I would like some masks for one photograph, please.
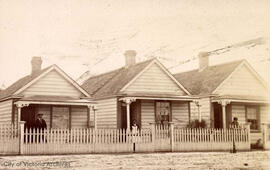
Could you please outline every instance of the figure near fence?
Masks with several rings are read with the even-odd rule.
[[[43,114],[42,113],[38,113],[37,116],[37,118],[35,122],[35,128],[39,130],[40,130],[43,129],[41,130],[47,129],[47,125],[45,120],[43,118]]]
[[[231,127],[234,128],[238,128],[239,127],[238,118],[236,117],[234,117],[232,124],[231,122]]]
[[[37,118],[35,122],[35,127],[38,133],[37,138],[35,138],[39,141],[37,142],[41,142],[41,139],[43,142],[47,142],[46,141],[44,134],[43,134],[45,129],[47,129],[47,125],[45,120],[43,119],[43,115],[42,113],[38,113],[37,116]]]

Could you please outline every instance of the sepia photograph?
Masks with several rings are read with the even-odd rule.
[[[270,1],[264,0],[148,0],[0,0],[0,169],[6,170],[13,169],[41,170],[56,169],[84,169],[105,170],[110,169],[133,170],[231,169],[270,170]]]

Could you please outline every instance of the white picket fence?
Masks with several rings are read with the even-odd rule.
[[[222,129],[203,129],[199,128],[201,129],[174,129],[173,146],[172,150],[175,151],[208,151],[229,150],[233,150],[233,146],[237,150],[249,150],[250,148],[250,136],[249,129],[247,128]]]
[[[0,124],[0,154],[18,154],[19,152],[19,143],[18,130],[17,126],[16,126],[12,124]]]
[[[26,129],[23,136],[23,143],[21,146],[21,153],[26,155],[31,154],[53,154],[84,153],[114,153],[133,152],[135,148],[134,147],[134,143],[136,143],[136,150],[141,152],[145,151],[151,147],[146,144],[151,144],[151,131],[148,129],[135,132],[124,130],[126,129],[70,129],[50,129],[46,130]]]
[[[250,132],[249,128],[220,129],[197,129],[177,128],[172,124],[168,126],[152,125],[150,129],[135,130],[129,131],[122,129],[47,129],[43,130],[29,129],[25,129],[23,123],[19,129],[11,125],[0,125],[0,154],[21,154],[25,155],[42,154],[53,154],[104,153],[151,152],[160,152],[164,151],[168,152],[173,151],[207,151],[230,150],[235,146],[236,150],[250,150]]]

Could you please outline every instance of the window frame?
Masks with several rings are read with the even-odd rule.
[[[155,123],[159,123],[157,121],[157,104],[158,102],[163,103],[161,102],[165,103],[169,103],[169,112],[168,116],[169,118],[168,123],[171,122],[172,122],[172,105],[171,101],[165,100],[155,100],[154,105],[155,119]],[[161,124],[163,124],[162,122]]]
[[[54,119],[53,120],[54,113],[53,108],[67,108],[68,110],[67,114],[68,118],[67,127],[69,130],[71,127],[71,117],[72,119],[71,114],[71,106],[67,105],[51,105],[51,125],[50,125],[52,129],[55,129],[55,127],[53,127],[53,123]]]
[[[251,126],[251,122],[248,122],[248,108],[254,108],[256,109],[256,113],[257,127],[259,128],[255,129],[252,129],[250,125],[250,130],[256,132],[256,131],[260,131],[261,130],[260,123],[261,119],[260,121],[260,106],[256,105],[246,105],[245,108],[245,113],[246,123],[250,123]]]

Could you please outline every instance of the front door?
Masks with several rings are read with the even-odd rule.
[[[26,128],[33,128],[35,124],[35,106],[30,104],[28,107],[23,107],[21,111],[21,120],[26,122],[25,125]]]
[[[222,128],[222,109],[221,105],[217,103],[213,103],[214,107],[214,128]]]

